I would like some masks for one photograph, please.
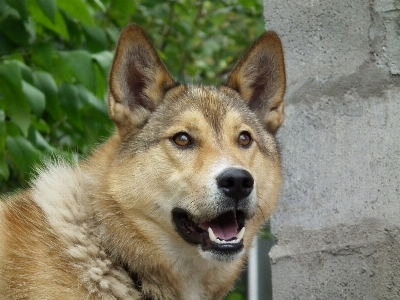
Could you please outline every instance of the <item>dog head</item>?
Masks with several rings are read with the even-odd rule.
[[[281,182],[280,158],[274,136],[284,120],[284,108],[285,74],[282,47],[278,37],[273,31],[263,34],[237,65],[224,86],[214,87],[183,85],[176,83],[156,53],[152,45],[141,28],[131,24],[123,32],[119,41],[110,75],[109,112],[116,125],[119,142],[115,157],[108,173],[107,192],[125,230],[135,232],[140,228],[148,241],[168,251],[175,249],[195,250],[208,259],[222,261],[233,261],[242,255],[263,223],[269,218],[277,203]]]

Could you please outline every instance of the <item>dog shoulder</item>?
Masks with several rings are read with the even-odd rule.
[[[34,200],[33,189],[29,189],[12,197],[8,197],[1,205],[0,250],[0,295],[6,299],[11,299],[30,298],[34,295],[46,299],[50,296],[67,295],[67,290],[60,289],[52,284],[48,284],[56,280],[60,280],[71,286],[77,286],[78,282],[68,271],[66,276],[62,270],[68,270],[67,261],[60,259],[60,250],[62,247],[62,243],[51,229],[44,213]],[[59,268],[53,268],[56,264]],[[21,278],[26,278],[26,280],[21,280]]]
[[[38,299],[82,299],[87,298],[89,294],[100,299],[115,296],[119,299],[139,299],[139,295],[126,271],[113,265],[110,259],[100,245],[98,228],[94,220],[91,204],[91,194],[92,177],[90,171],[84,170],[85,166],[73,165],[63,162],[49,164],[41,170],[29,189],[12,197],[8,197],[0,206],[0,298],[5,295],[7,299],[32,298],[33,294]],[[19,278],[30,278],[24,285]],[[15,287],[9,284],[15,282]]]
[[[50,223],[54,226],[62,220],[75,223],[81,219],[85,219],[87,208],[85,204],[88,193],[87,185],[84,174],[78,165],[74,166],[65,162],[55,162],[47,165],[39,174],[32,184],[32,197],[34,202],[42,209]]]
[[[65,165],[55,164],[40,172],[30,188],[13,196],[7,196],[0,204],[0,287],[1,295],[13,299],[23,296],[29,298],[31,294],[40,295],[44,292],[46,296],[53,295],[56,299],[60,295],[69,295],[70,291],[49,284],[57,279],[69,286],[79,286],[78,282],[72,271],[67,271],[70,267],[62,250],[65,245],[65,238],[54,228],[54,224],[61,225],[60,218],[65,220],[75,214],[66,199],[77,192],[80,181],[78,177],[72,178],[73,168]],[[29,282],[22,283],[20,278],[30,278]],[[44,286],[48,287],[45,292],[39,289]],[[63,204],[57,209],[56,204]],[[58,223],[53,221],[59,219]]]

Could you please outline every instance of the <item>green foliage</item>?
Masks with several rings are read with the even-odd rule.
[[[268,240],[274,242],[275,240],[275,238],[271,232],[271,230],[269,224],[267,224],[269,225],[263,228],[262,229],[260,233],[260,237],[263,239]]]
[[[234,291],[229,294],[225,299],[226,300],[246,300],[246,289],[243,283],[239,283],[236,287]]]
[[[246,299],[242,293],[238,292],[234,291],[236,292],[231,293],[226,299],[227,300],[244,300]]]

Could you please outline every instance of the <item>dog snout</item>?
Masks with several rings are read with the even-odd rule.
[[[233,199],[237,202],[246,197],[249,196],[253,189],[254,184],[254,180],[251,174],[247,171],[243,169],[235,168],[228,168],[221,173],[217,178],[217,183],[219,190],[223,192],[224,195]]]

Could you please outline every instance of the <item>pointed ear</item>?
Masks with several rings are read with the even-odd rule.
[[[120,132],[129,131],[141,126],[162,101],[167,90],[175,86],[175,82],[156,52],[151,43],[142,29],[137,25],[133,24],[126,27],[120,36],[110,74],[109,83],[109,112],[111,117],[116,124]]]
[[[255,112],[266,127],[269,132],[275,134],[284,121],[284,102],[283,98],[286,86],[284,59],[281,42],[277,34],[273,32],[266,32],[260,37],[241,60],[232,72],[227,82],[227,86],[239,92],[239,93],[250,109]]]

